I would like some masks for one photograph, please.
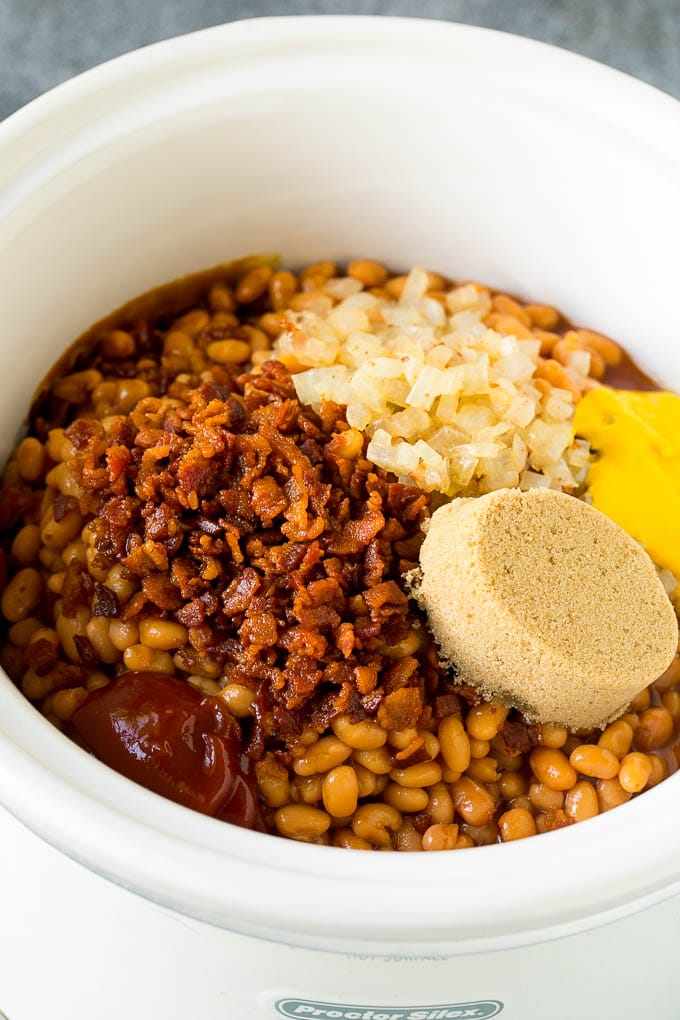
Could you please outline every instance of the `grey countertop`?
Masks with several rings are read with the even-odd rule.
[[[413,15],[477,24],[537,38],[603,61],[645,80],[680,98],[680,0],[418,0],[346,0],[338,3],[331,0],[0,0],[0,119],[58,83],[105,60],[154,41],[236,19],[275,14],[353,14]]]

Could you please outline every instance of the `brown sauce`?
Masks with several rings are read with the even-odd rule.
[[[603,381],[607,385],[616,389],[644,391],[658,391],[662,388],[657,383],[644,373],[624,350],[621,362],[615,366],[608,366]]]

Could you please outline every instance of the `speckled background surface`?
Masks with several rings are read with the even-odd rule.
[[[375,14],[429,17],[482,25],[537,38],[609,63],[680,97],[680,0],[418,0],[345,0],[199,0],[0,0],[0,119],[58,83],[105,60],[154,41],[236,19],[274,14]]]

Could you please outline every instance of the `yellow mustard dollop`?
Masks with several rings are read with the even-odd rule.
[[[670,392],[635,392],[601,387],[591,391],[577,404],[574,421],[574,434],[589,440],[596,457],[587,475],[587,484],[594,506],[616,522],[643,545],[654,562],[680,577],[680,397]]]

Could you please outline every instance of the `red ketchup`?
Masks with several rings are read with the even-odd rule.
[[[185,683],[165,674],[154,672],[129,672],[120,675],[108,685],[93,692],[74,714],[72,724],[84,743],[100,760],[131,780],[182,805],[240,826],[264,830],[248,759],[243,752],[239,725],[215,697],[203,697]]]

